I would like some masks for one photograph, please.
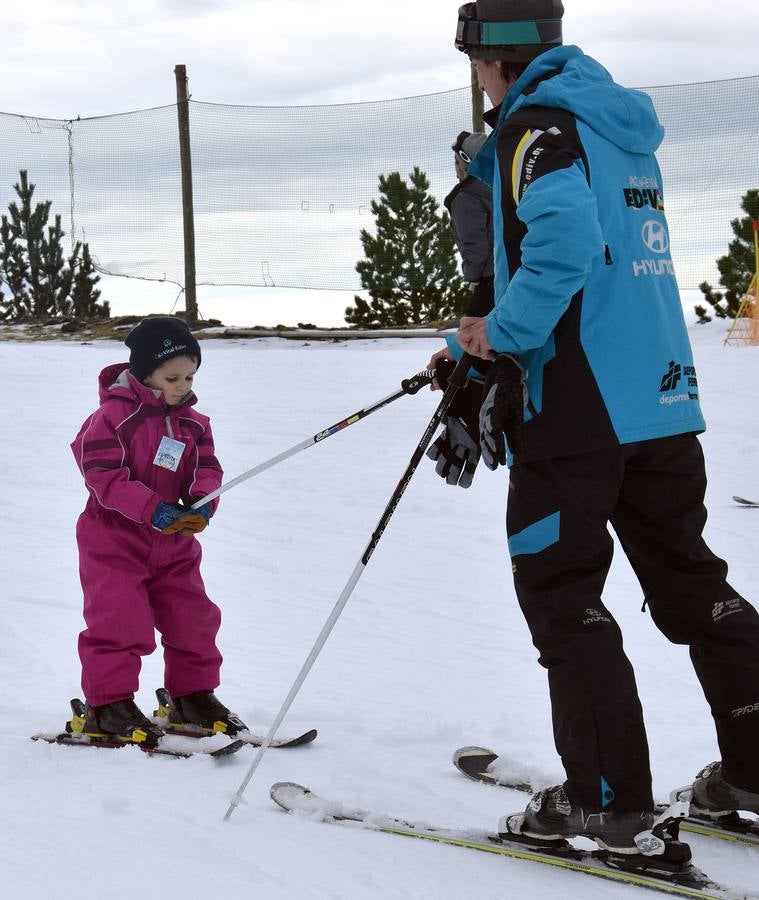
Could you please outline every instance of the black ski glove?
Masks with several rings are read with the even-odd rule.
[[[483,460],[489,469],[494,470],[500,465],[507,465],[507,445],[512,454],[518,454],[523,449],[524,408],[527,404],[526,373],[515,357],[508,354],[499,354],[492,364],[486,378],[483,393],[484,398],[479,415],[480,440]]]
[[[482,384],[470,380],[464,388],[457,391],[444,419],[444,428],[441,434],[428,450],[426,455],[437,463],[435,472],[449,484],[466,488],[470,487],[480,456],[478,421],[478,413],[482,399]],[[447,383],[447,379],[455,366],[444,360],[436,367],[436,379],[443,388]]]

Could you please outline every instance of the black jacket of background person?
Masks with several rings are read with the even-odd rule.
[[[444,204],[449,211],[454,236],[462,261],[462,270],[465,279],[470,282],[478,282],[484,278],[492,278],[494,273],[493,256],[492,194],[490,188],[478,179],[468,176],[457,184],[444,200]]]

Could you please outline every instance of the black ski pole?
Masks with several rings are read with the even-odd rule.
[[[402,497],[425,451],[451,403],[456,392],[465,386],[472,359],[465,353],[449,378],[447,387],[442,398],[413,453],[405,471],[397,485],[365,549],[321,631],[257,753],[236,793],[232,795],[229,806],[224,818],[229,820],[235,808],[243,801],[243,794],[247,786],[314,663],[352,593]]]
[[[435,373],[424,370],[408,378],[403,380],[399,390],[364,408],[348,416],[339,422],[318,432],[312,436],[226,482],[219,488],[191,504],[193,509],[204,505],[233,487],[259,474],[269,468],[341,431],[403,396],[416,394],[423,386],[431,384]]]

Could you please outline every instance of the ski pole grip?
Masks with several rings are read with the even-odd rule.
[[[435,373],[428,370],[424,370],[409,378],[402,380],[401,385],[401,389],[407,394],[411,395],[415,394],[423,387],[431,384]]]

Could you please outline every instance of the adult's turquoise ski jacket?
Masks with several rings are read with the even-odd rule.
[[[571,45],[547,51],[531,63],[500,105],[488,114],[495,130],[469,170],[492,188],[494,213],[495,305],[487,317],[487,337],[494,350],[515,355],[527,373],[529,402],[525,408],[525,448],[516,462],[567,455],[603,447],[704,430],[695,370],[672,260],[661,173],[654,153],[665,134],[647,94],[619,86],[601,65]]]

